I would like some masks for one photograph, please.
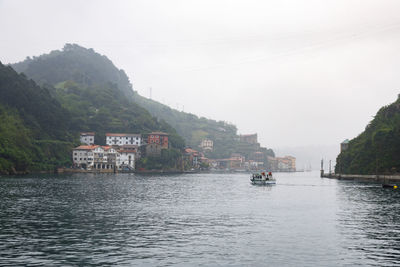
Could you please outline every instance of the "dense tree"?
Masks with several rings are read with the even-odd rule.
[[[400,96],[395,103],[381,108],[376,115],[373,120],[369,123],[364,132],[349,142],[348,149],[341,152],[337,158],[336,173],[363,174],[379,174],[400,172]]]
[[[31,80],[27,80],[24,75],[19,75],[10,67],[6,67],[0,63],[0,173],[12,173],[25,172],[31,170],[48,170],[58,166],[70,163],[70,150],[73,145],[74,137],[68,130],[70,122],[70,116],[67,110],[63,108],[57,100],[52,97],[47,89],[39,87]]]

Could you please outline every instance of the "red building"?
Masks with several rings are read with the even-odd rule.
[[[153,132],[148,135],[148,144],[157,144],[161,145],[162,148],[168,148],[168,134],[163,132]]]

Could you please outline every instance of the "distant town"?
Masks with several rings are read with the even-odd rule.
[[[71,169],[78,171],[97,172],[123,172],[146,171],[146,170],[136,168],[136,162],[144,157],[160,157],[163,149],[168,149],[169,145],[168,134],[163,132],[152,132],[146,135],[131,133],[106,133],[105,136],[106,145],[99,145],[95,144],[95,132],[81,132],[80,137],[81,145],[73,149],[72,154],[73,165]],[[206,158],[205,154],[214,150],[214,141],[209,139],[204,139],[200,142],[198,151],[190,147],[186,147],[183,152],[183,157],[180,170],[197,171],[229,171],[242,172],[256,170],[263,170],[287,172],[292,172],[296,171],[296,158],[291,156],[279,157],[266,156],[264,151],[256,151],[251,153],[247,158],[239,153],[232,153],[229,158],[217,159]],[[257,138],[257,134],[239,135],[240,143],[254,147],[260,147]]]

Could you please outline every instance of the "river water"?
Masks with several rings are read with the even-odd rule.
[[[143,176],[131,174],[117,174],[91,175],[85,174],[63,175],[36,175],[21,177],[0,177],[0,266],[7,266],[116,266],[343,266],[400,266],[400,190],[384,189],[377,184],[320,179],[317,172],[307,173],[276,173],[277,186],[250,186],[248,174],[196,174],[153,176]]]

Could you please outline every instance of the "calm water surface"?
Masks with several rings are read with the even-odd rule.
[[[128,266],[167,266],[172,265],[189,266],[355,266],[400,266],[400,190],[383,189],[377,184],[320,179],[317,172],[307,173],[276,174],[278,182],[275,187],[250,186],[248,174],[199,174],[168,176],[140,176],[131,174],[10,177],[0,177],[0,266],[105,266],[109,265]]]

